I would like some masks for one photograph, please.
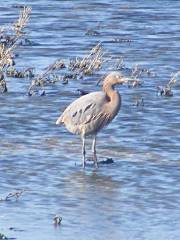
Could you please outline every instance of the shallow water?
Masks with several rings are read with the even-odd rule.
[[[26,93],[29,85],[28,79],[8,79],[9,92],[0,96],[1,119],[0,123],[0,198],[17,189],[27,189],[18,201],[0,202],[0,231],[9,237],[14,237],[20,240],[27,239],[95,239],[150,240],[179,239],[180,231],[180,128],[179,118],[180,98],[178,83],[173,90],[174,96],[170,98],[157,96],[156,86],[165,85],[170,78],[171,73],[180,70],[180,28],[179,1],[144,1],[81,1],[45,1],[27,1],[33,10],[28,27],[28,38],[33,42],[35,46],[23,46],[18,50],[19,56],[16,61],[18,67],[36,67],[39,71],[59,58],[67,60],[69,57],[82,56],[90,49],[100,41],[110,56],[116,57],[123,56],[127,65],[138,64],[155,72],[155,77],[145,78],[142,88],[128,88],[122,85],[119,89],[123,99],[120,113],[109,127],[99,134],[98,141],[98,154],[99,160],[104,160],[108,157],[113,159],[115,163],[107,165],[103,164],[95,171],[90,163],[84,172],[81,167],[80,139],[55,125],[56,119],[68,103],[78,97],[77,88],[92,91],[100,89],[96,84],[97,76],[79,81],[73,80],[66,85],[57,84],[48,88],[46,96],[27,97]],[[0,12],[0,24],[11,23],[17,17],[19,9],[13,8],[14,0],[6,0],[1,3]],[[61,215],[63,219],[60,227],[54,227],[53,218],[55,214]],[[145,106],[141,107],[132,106],[139,97],[144,97]],[[96,30],[99,34],[95,36],[89,36],[85,34],[89,28]],[[129,39],[133,42],[114,42],[113,38]],[[106,70],[102,70],[99,74],[104,74]],[[11,226],[15,230],[8,230]],[[22,4],[27,2],[17,1]]]

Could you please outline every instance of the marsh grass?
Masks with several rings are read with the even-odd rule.
[[[6,75],[7,77],[22,78],[31,78],[35,76],[34,72],[34,68],[28,68],[20,70],[19,70],[13,66],[10,66],[6,71]]]
[[[30,85],[28,89],[28,95],[30,96],[37,95],[35,94],[39,92],[39,90],[43,90],[42,91],[40,95],[45,95],[45,86],[51,84],[53,84],[58,81],[63,80],[62,76],[60,76],[56,73],[60,70],[66,68],[66,66],[63,60],[59,59],[61,60],[57,60],[52,64],[48,65],[41,74],[34,74],[32,77],[32,79]]]
[[[155,73],[150,70],[146,68],[142,68],[140,65],[136,64],[132,67],[131,71],[130,78],[129,84],[128,82],[128,87],[133,87],[131,88],[137,87],[141,87],[143,84],[142,78],[145,76],[148,77],[154,77]]]
[[[96,46],[91,49],[89,53],[82,58],[76,57],[78,58],[72,59],[71,59],[68,66],[69,70],[75,72],[78,76],[79,74],[86,75],[92,75],[95,71],[100,70],[104,61],[103,59],[104,53],[101,43],[98,43]]]
[[[18,18],[12,25],[8,26],[4,26],[0,27],[0,74],[3,78],[4,79],[0,80],[0,88],[1,92],[7,92],[7,87],[5,79],[6,72],[8,68],[14,65],[15,65],[14,56],[14,50],[15,50],[17,46],[19,41],[26,33],[24,30],[29,20],[30,15],[31,11],[31,8],[29,7],[24,6],[24,8],[20,10],[20,13]]]
[[[180,75],[180,71],[176,71],[178,72],[171,74],[171,77],[168,83],[164,86],[159,86],[157,87],[158,93],[159,95],[164,96],[172,97],[173,95],[172,87],[176,84],[177,80],[178,79]]]
[[[43,73],[35,75],[32,79],[32,80],[28,89],[28,95],[30,96],[37,95],[45,95],[45,86],[56,83],[56,82],[60,82],[65,85],[66,84],[68,84],[69,80],[78,79],[82,79],[85,77],[83,76],[92,75],[97,71],[100,70],[104,61],[103,56],[104,54],[103,49],[100,43],[99,42],[96,46],[91,49],[89,53],[84,56],[83,58],[77,57],[73,59],[70,59],[65,65],[65,61],[61,59],[56,61],[52,64],[45,68]],[[44,94],[38,94],[40,90]],[[63,68],[63,72],[60,73],[60,72]]]
[[[105,52],[101,42],[92,47],[82,58],[78,56],[65,62],[65,61],[61,59],[56,61],[45,68],[41,74],[35,74],[35,69],[29,67],[25,69],[19,70],[15,67],[15,56],[14,52],[17,47],[24,44],[32,47],[34,45],[25,36],[26,34],[25,29],[29,21],[31,11],[30,7],[20,5],[20,11],[19,16],[15,22],[10,25],[0,27],[0,92],[3,93],[8,91],[6,80],[6,77],[27,78],[31,81],[27,91],[29,96],[37,95],[37,94],[42,96],[46,94],[45,89],[46,86],[57,82],[61,82],[61,84],[66,85],[70,80],[79,79],[83,79],[94,74],[98,71],[102,70],[106,72],[109,69],[125,72],[129,79],[128,86],[130,88],[141,87],[143,84],[143,77],[154,77],[154,72],[137,64],[131,67],[126,67],[123,57],[116,58],[116,63],[112,62],[113,58]],[[173,74],[169,82],[164,87],[158,86],[157,89],[161,96],[173,96],[172,88],[180,74],[180,71]],[[125,39],[115,38],[114,42],[131,42],[131,39]],[[103,79],[102,77],[97,83],[97,86]],[[91,31],[86,34],[91,35]],[[92,35],[96,34],[94,31]],[[63,69],[63,71],[59,71]]]

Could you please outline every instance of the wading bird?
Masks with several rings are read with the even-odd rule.
[[[127,83],[128,79],[124,77],[120,72],[111,72],[105,77],[103,84],[103,91],[93,92],[85,95],[77,99],[69,105],[58,119],[57,118],[56,124],[64,124],[67,129],[72,133],[81,135],[82,141],[83,166],[85,169],[85,153],[86,155],[85,146],[85,140],[86,136],[91,135],[93,136],[92,150],[93,154],[93,158],[95,166],[98,167],[96,152],[96,136],[99,131],[104,127],[110,123],[117,114],[120,108],[121,104],[121,97],[118,91],[114,89],[115,84],[120,84]]]

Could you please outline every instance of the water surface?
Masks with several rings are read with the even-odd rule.
[[[71,57],[82,56],[100,41],[110,56],[117,58],[122,56],[129,67],[138,64],[145,68],[151,69],[155,73],[155,77],[145,77],[143,86],[139,88],[128,88],[124,86],[119,87],[122,97],[122,107],[120,113],[109,127],[103,130],[98,137],[98,154],[99,160],[104,160],[108,157],[113,159],[115,163],[108,165],[101,165],[97,171],[90,164],[84,172],[80,166],[81,161],[80,140],[78,136],[73,136],[63,128],[59,128],[55,124],[56,119],[59,115],[70,102],[78,97],[77,89],[81,88],[90,91],[98,90],[101,86],[96,86],[98,74],[84,80],[72,80],[66,86],[59,83],[51,87],[46,87],[46,96],[42,97],[37,96],[31,97],[25,96],[30,82],[26,79],[8,79],[8,86],[9,92],[0,96],[1,119],[0,124],[0,193],[1,197],[16,189],[27,189],[18,201],[0,202],[0,231],[10,237],[14,237],[20,240],[41,239],[93,239],[152,240],[159,239],[178,240],[180,233],[180,150],[180,127],[179,118],[180,96],[178,83],[173,90],[174,96],[170,98],[157,96],[156,87],[167,83],[171,74],[180,69],[180,17],[179,13],[180,1],[118,1],[112,0],[86,1],[50,1],[32,0],[27,3],[33,8],[28,28],[28,38],[33,42],[35,46],[23,46],[18,50],[19,56],[16,61],[18,67],[35,67],[39,71],[61,57],[66,61]],[[13,22],[17,17],[19,9],[13,8],[14,1],[6,0],[1,3],[0,12],[0,24],[7,24]],[[63,219],[60,227],[53,227],[53,216],[58,213]],[[144,107],[133,106],[137,98],[144,98]],[[96,30],[99,34],[95,36],[86,35],[88,29]],[[128,39],[132,42],[114,42],[113,38]],[[107,71],[103,68],[98,75],[103,75]],[[18,1],[19,4],[26,4],[26,1]],[[8,230],[11,226],[15,230]],[[90,150],[90,141],[87,142]],[[112,65],[107,66],[112,70]]]

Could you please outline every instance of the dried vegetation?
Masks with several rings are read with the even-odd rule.
[[[15,54],[14,52],[18,45],[27,45],[32,47],[32,42],[25,37],[26,35],[25,29],[29,21],[31,10],[32,8],[21,5],[14,5],[14,7],[20,9],[20,13],[18,19],[10,26],[2,26],[0,29],[0,91],[3,93],[8,91],[6,79],[7,77],[16,78],[25,78],[30,80],[30,84],[27,89],[28,96],[39,95],[46,95],[46,86],[59,82],[64,85],[68,83],[70,80],[83,79],[87,76],[93,75],[98,71],[103,70],[104,73],[111,64],[111,70],[119,70],[128,75],[129,79],[128,88],[142,87],[143,83],[143,78],[148,77],[150,78],[155,76],[154,72],[137,64],[131,67],[125,65],[123,57],[116,58],[114,64],[112,57],[108,56],[104,50],[102,45],[100,42],[89,50],[87,54],[83,57],[77,57],[68,60],[58,59],[43,70],[42,73],[36,73],[36,69],[29,67],[25,69],[19,69],[16,67]],[[157,87],[159,95],[164,96],[173,96],[172,87],[175,83],[177,78],[180,75],[178,71],[164,87],[159,86]],[[133,40],[115,37],[112,41],[112,43],[129,43]],[[98,26],[97,31],[93,29],[88,29],[85,35],[88,36],[95,36],[100,34]],[[86,90],[79,90],[80,95],[86,94]],[[99,84],[102,79],[96,83]],[[106,63],[106,67],[104,63]]]
[[[92,75],[97,71],[101,69],[104,60],[103,56],[104,54],[103,49],[100,43],[99,42],[96,46],[91,49],[89,53],[82,58],[78,57],[68,60],[65,64],[65,61],[61,59],[56,61],[52,64],[45,68],[44,72],[42,74],[38,74],[33,77],[30,86],[28,90],[28,95],[30,96],[34,95],[41,93],[40,95],[45,94],[45,86],[52,84],[53,84],[59,81],[63,84],[68,84],[69,80],[76,79],[83,79],[83,77],[88,75]],[[64,70],[62,71],[60,73],[60,70]]]
[[[5,79],[6,72],[9,72],[9,68],[15,65],[14,56],[14,51],[18,44],[20,39],[25,35],[25,31],[24,30],[28,22],[31,11],[31,7],[24,7],[20,12],[19,17],[15,23],[10,26],[2,26],[0,29],[0,90],[3,94],[3,92],[7,92],[7,85]]]
[[[168,83],[164,86],[159,86],[157,87],[158,93],[159,95],[164,96],[169,96],[169,97],[173,96],[173,93],[172,88],[175,84],[177,80],[180,75],[180,71],[179,71],[174,74],[172,74],[171,78]]]
[[[5,197],[1,198],[0,197],[0,202],[5,201],[7,201],[16,200],[16,202],[25,191],[24,189],[22,190],[20,190],[13,192],[8,193]]]

